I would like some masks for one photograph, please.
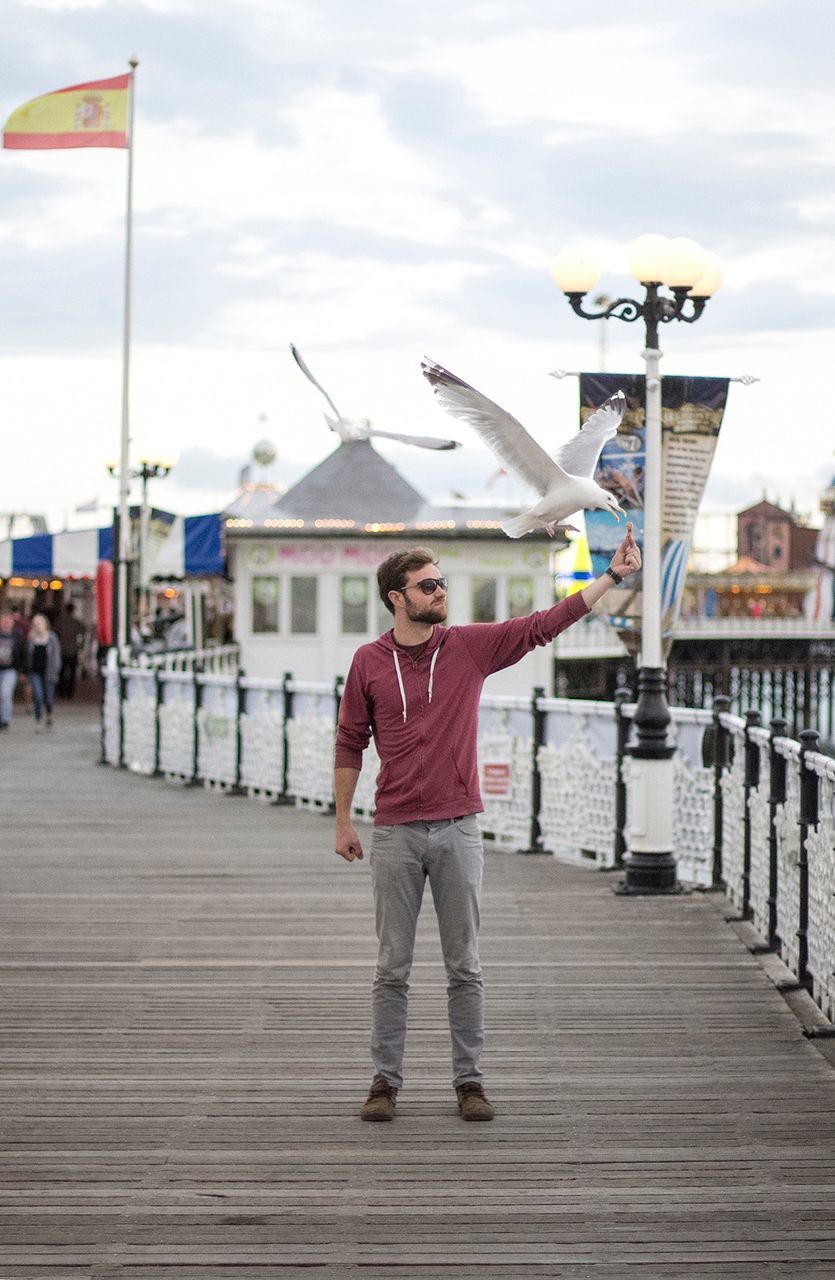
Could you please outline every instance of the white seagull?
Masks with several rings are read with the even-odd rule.
[[[354,419],[344,417],[339,411],[329,394],[313,375],[294,344],[290,344],[290,351],[300,370],[322,395],[330,408],[333,416],[323,411],[328,427],[338,435],[342,443],[350,443],[367,440],[371,437],[379,437],[434,450],[448,450],[460,448],[459,442],[453,440],[388,432],[374,429],[369,419]]]
[[[447,412],[472,426],[505,466],[540,494],[540,500],[527,512],[503,522],[502,528],[511,539],[542,528],[552,537],[556,528],[574,528],[564,522],[568,516],[584,509],[609,510],[616,520],[625,513],[613,496],[594,481],[593,474],[604,443],[615,436],[627,403],[622,390],[609,398],[585,423],[579,432],[559,448],[553,460],[515,418],[482,394],[434,361],[424,357],[421,368],[442,406]]]

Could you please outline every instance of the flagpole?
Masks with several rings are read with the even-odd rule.
[[[129,63],[131,71],[128,99],[127,140],[127,177],[123,320],[121,432],[119,474],[117,593],[117,630],[114,638],[120,654],[128,644],[130,636],[130,610],[128,594],[128,566],[131,559],[131,533],[129,503],[130,479],[130,438],[129,393],[131,319],[133,143],[133,134],[135,91],[135,77],[138,59],[130,58]]]

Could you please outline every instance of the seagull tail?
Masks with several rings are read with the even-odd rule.
[[[511,518],[501,523],[502,530],[511,538],[519,538],[531,531],[536,527],[531,520],[530,514],[524,514],[517,517]]]

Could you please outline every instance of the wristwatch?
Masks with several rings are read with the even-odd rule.
[[[624,581],[623,577],[610,567],[606,567],[605,574],[611,578],[616,585],[620,585]]]

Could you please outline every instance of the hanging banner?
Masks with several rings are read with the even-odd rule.
[[[671,634],[678,616],[697,513],[705,489],[727,399],[729,379],[670,376],[662,379],[661,620],[665,651],[669,650]],[[610,396],[622,389],[627,399],[627,409],[616,437],[605,445],[594,476],[598,483],[615,495],[633,523],[636,540],[643,546],[644,525],[645,427],[645,379],[643,375],[595,374],[580,374],[580,408],[581,424]],[[608,591],[605,599],[607,618],[618,631],[630,654],[639,652],[642,610],[641,573],[628,579],[625,586]],[[623,536],[625,526],[614,522],[609,512],[587,511],[585,515],[586,532],[595,576],[603,574]]]

